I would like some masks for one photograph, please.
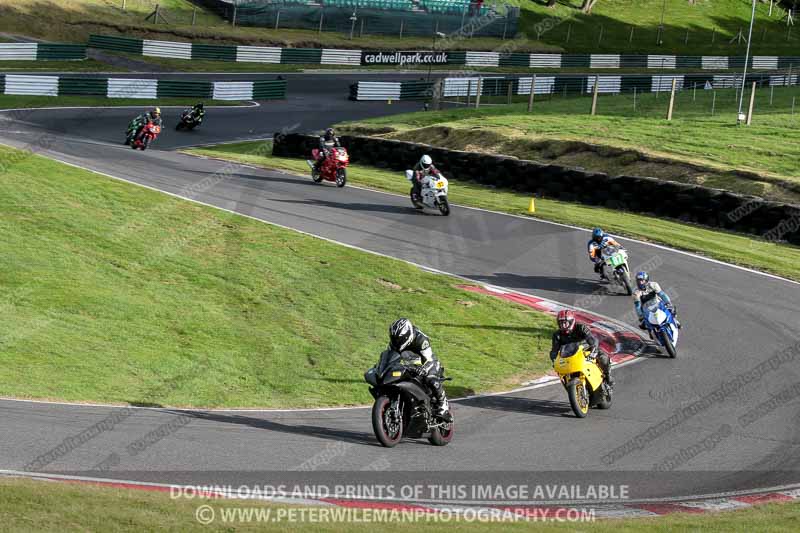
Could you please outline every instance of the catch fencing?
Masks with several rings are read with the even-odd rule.
[[[87,58],[86,45],[72,44],[28,43],[0,43],[0,61],[41,61],[84,60]]]
[[[196,0],[201,4],[233,25],[263,27],[275,29],[286,28],[345,33],[353,36],[374,35],[415,36],[432,36],[438,33],[448,33],[465,32],[466,37],[481,37],[510,38],[516,35],[520,11],[518,7],[498,6],[493,12],[485,9],[483,14],[471,16],[467,3],[461,12],[452,13],[409,10],[375,9],[337,5],[327,2],[321,4],[277,1],[263,2],[246,1],[232,2],[221,0]]]
[[[120,78],[95,78],[68,76],[19,75],[8,74],[0,76],[0,94],[11,95],[46,96],[95,96],[111,98],[142,99],[155,99],[167,97],[187,97],[201,99],[228,100],[262,100],[285,99],[287,91],[287,82],[283,80],[239,81],[235,82],[223,81],[196,81]]]
[[[373,66],[380,65],[408,67],[412,66],[451,65],[479,68],[501,68],[505,67],[554,70],[567,69],[623,69],[720,71],[744,68],[745,56],[687,56],[665,55],[504,53],[477,51],[425,50],[414,51],[261,47],[150,40],[91,34],[88,47],[125,52],[146,56],[193,60],[207,60],[282,64],[359,65]],[[800,56],[754,56],[749,59],[748,68],[755,70],[774,70],[795,68],[800,72]]]
[[[431,100],[437,90],[441,91],[441,98],[478,97],[501,97],[530,95],[532,88],[535,95],[560,95],[593,94],[596,83],[598,94],[619,94],[625,92],[649,93],[670,92],[674,79],[677,91],[692,89],[698,90],[739,88],[742,83],[742,75],[722,73],[699,73],[695,74],[637,75],[571,75],[567,74],[539,75],[528,77],[476,76],[441,79],[441,89],[437,88],[437,81],[380,82],[357,82],[350,87],[350,100]],[[752,73],[747,75],[745,85],[755,82],[760,87],[797,86],[800,75],[787,73]]]

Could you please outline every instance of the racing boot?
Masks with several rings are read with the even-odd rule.
[[[437,400],[438,406],[434,414],[446,422],[452,422],[452,416],[449,409],[449,403],[446,397],[443,392],[442,398]]]
[[[434,412],[435,416],[440,418],[446,422],[452,422],[452,417],[449,410],[449,405],[444,388],[441,383],[437,380],[433,385],[435,399],[437,406]]]

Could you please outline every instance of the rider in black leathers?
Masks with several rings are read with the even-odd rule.
[[[389,348],[398,352],[409,351],[419,356],[422,364],[418,366],[411,367],[416,374],[430,387],[437,405],[436,415],[447,421],[452,420],[449,410],[449,404],[440,378],[443,377],[443,369],[438,359],[433,353],[429,338],[406,318],[402,318],[395,321],[389,328],[390,343]]]
[[[596,361],[598,365],[604,373],[608,385],[613,387],[614,383],[610,370],[610,360],[608,355],[600,349],[599,344],[596,338],[591,332],[588,326],[577,323],[573,312],[569,310],[563,310],[559,312],[557,319],[559,328],[552,336],[552,345],[550,353],[551,362],[555,360],[561,347],[567,344],[578,342],[584,342],[588,344],[594,354],[596,352]]]
[[[204,118],[205,112],[203,103],[198,103],[192,107],[191,112],[191,119],[199,126],[202,122]]]

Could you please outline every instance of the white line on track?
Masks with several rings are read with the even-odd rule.
[[[565,500],[539,501],[531,502],[537,505],[573,505],[583,503],[625,505],[632,505],[646,503],[684,502],[725,498],[790,491],[800,488],[798,484],[791,484],[759,489],[731,491],[687,496],[676,496],[660,498],[646,498],[620,501],[616,500],[606,502],[595,500]],[[213,483],[199,483],[194,485],[174,484],[82,476],[51,473],[40,473],[14,470],[0,469],[0,476],[21,477],[48,480],[72,481],[121,485],[166,491],[173,487],[193,487],[197,488],[213,486]],[[298,500],[287,497],[264,497],[265,501],[280,501],[296,503],[317,503],[314,493],[304,494],[308,497]],[[520,501],[484,501],[457,502],[461,504],[476,504],[509,505],[520,504]],[[349,500],[361,500],[392,501],[392,498],[369,498],[344,495],[337,495],[336,499]],[[413,500],[413,503],[454,503],[446,500]],[[331,497],[330,493],[317,497]],[[395,501],[409,501],[406,499],[395,499]]]

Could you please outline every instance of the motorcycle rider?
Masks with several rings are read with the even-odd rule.
[[[551,362],[555,361],[559,351],[566,344],[578,342],[584,342],[588,344],[597,363],[605,375],[605,381],[609,387],[614,387],[614,382],[610,369],[610,360],[608,355],[600,349],[599,344],[596,338],[591,332],[588,326],[577,323],[574,312],[570,310],[560,310],[557,316],[558,330],[552,335],[552,345],[550,353]]]
[[[423,155],[413,169],[414,174],[413,189],[413,194],[418,200],[421,196],[421,191],[423,182],[432,176],[436,177],[440,176],[440,172],[433,164],[432,158],[428,155]]]
[[[597,227],[592,231],[592,237],[588,243],[588,252],[590,259],[594,264],[594,272],[600,275],[601,279],[608,279],[604,271],[604,261],[601,253],[603,249],[609,246],[621,247],[621,245],[612,237],[603,231],[601,228]]]
[[[452,420],[449,410],[449,406],[445,391],[440,378],[443,371],[440,362],[433,352],[431,347],[429,338],[406,318],[400,318],[391,324],[389,331],[389,348],[397,352],[410,351],[420,357],[422,364],[410,367],[417,376],[429,386],[432,391],[437,404],[436,415],[448,422]]]
[[[332,143],[332,147],[341,147],[340,139],[336,136],[333,128],[327,128],[324,133],[324,135],[319,138],[319,156],[314,165],[314,172],[319,172],[322,164],[329,155],[330,148],[329,143]]]
[[[675,321],[676,327],[680,329],[681,325],[677,318],[676,309],[669,296],[665,293],[657,282],[651,281],[648,272],[641,271],[636,274],[636,288],[633,293],[634,305],[640,321],[639,327],[644,330],[646,329],[645,320],[642,303],[654,298],[659,298],[671,312]]]
[[[204,109],[204,105],[202,102],[194,105],[191,109],[190,115],[190,119],[198,125],[202,123],[205,113]]]
[[[129,139],[134,139],[139,136],[144,126],[149,122],[151,122],[159,126],[163,125],[162,124],[160,107],[156,107],[149,112],[146,112],[134,118],[129,125],[127,131]]]

